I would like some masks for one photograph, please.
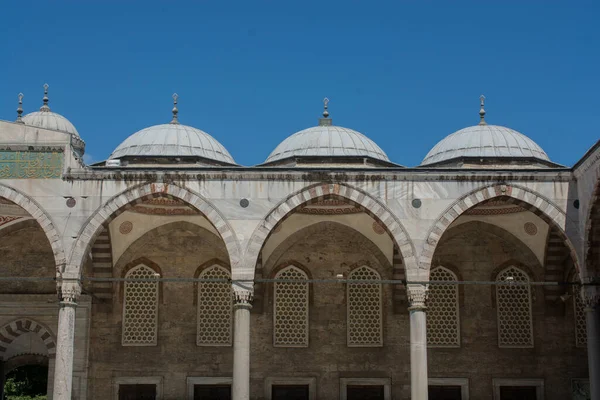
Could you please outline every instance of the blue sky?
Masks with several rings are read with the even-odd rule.
[[[322,97],[330,97],[330,112],[335,124],[363,132],[384,149],[392,161],[409,166],[417,166],[432,146],[448,134],[478,122],[478,95],[486,94],[487,122],[514,128],[538,142],[555,162],[571,166],[600,138],[597,119],[600,108],[600,26],[597,22],[600,6],[591,2],[492,1],[466,2],[400,1],[380,2],[322,1],[318,2],[108,1],[3,2],[2,8],[0,80],[0,119],[14,120],[18,92],[23,92],[26,113],[40,108],[43,83],[49,82],[51,109],[70,118],[86,142],[88,155],[95,161],[104,160],[121,141],[141,128],[170,121],[173,91],[179,93],[180,122],[205,130],[219,140],[242,166],[260,164],[281,140],[293,133],[316,124],[322,110]]]

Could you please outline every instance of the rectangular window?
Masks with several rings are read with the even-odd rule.
[[[264,397],[267,400],[316,400],[316,378],[312,377],[266,377],[264,388],[265,388]]]
[[[187,398],[190,400],[231,400],[232,396],[231,393],[232,377],[187,377]]]
[[[391,379],[387,378],[340,378],[340,400],[391,400]]]
[[[119,387],[119,391],[118,400],[156,400],[156,385],[152,384],[120,384]]]
[[[309,385],[273,385],[271,392],[271,400],[309,400]]]
[[[494,396],[494,400],[544,400],[544,383],[543,379],[493,379]]]
[[[231,385],[194,385],[194,400],[231,400]]]
[[[462,391],[460,386],[430,386],[428,391],[429,395],[429,400],[462,400]]]

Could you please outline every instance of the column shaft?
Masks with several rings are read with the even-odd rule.
[[[410,351],[411,373],[411,400],[428,400],[428,394],[427,350],[427,345],[425,303],[427,292],[427,287],[423,285],[409,285],[408,292],[409,298],[411,305],[409,308],[410,316]]]
[[[232,396],[232,400],[250,400],[250,325],[251,293],[247,292],[234,292],[234,314],[233,373]]]
[[[73,366],[74,346],[75,316],[77,304],[76,301],[81,291],[79,283],[66,283],[64,281],[59,289],[59,295],[61,300],[59,304],[59,310],[57,342],[55,361],[53,393],[53,400],[72,400],[72,380]]]

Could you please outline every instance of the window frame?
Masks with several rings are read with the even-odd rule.
[[[295,265],[291,264],[281,269],[274,275],[274,279],[279,279],[280,275],[291,269],[299,271],[302,273],[306,282],[306,298],[305,302],[306,309],[305,322],[306,338],[305,343],[297,344],[285,344],[277,343],[275,324],[276,326],[277,308],[278,299],[277,292],[277,286],[286,282],[274,282],[273,287],[273,304],[272,327],[273,331],[272,335],[273,347],[284,348],[305,348],[309,347],[310,341],[310,292],[309,275],[301,268]]]
[[[194,385],[227,385],[232,386],[233,381],[232,377],[202,377],[192,376],[186,378],[187,396],[189,400],[194,400]]]
[[[391,400],[391,378],[340,378],[340,400],[347,400],[347,388],[354,385],[359,386],[384,386],[384,400]]]
[[[280,385],[280,386],[291,385],[308,385],[309,391],[309,400],[316,400],[316,384],[317,380],[316,377],[266,377],[264,383],[264,394],[266,400],[272,400],[272,387]]]
[[[535,387],[537,400],[544,400],[544,378],[493,378],[492,382],[493,386],[493,400],[501,400],[500,393],[500,388],[503,386],[514,386]]]
[[[123,377],[113,377],[113,399],[118,400],[119,394],[120,385],[152,384],[156,385],[156,400],[163,400],[163,376],[152,376],[130,377],[125,376]]]
[[[346,331],[347,347],[356,348],[364,348],[383,347],[384,345],[383,301],[383,289],[381,284],[378,284],[379,320],[379,343],[351,343],[350,338],[350,297],[350,288],[353,283],[346,283]],[[367,265],[361,265],[348,272],[348,279],[352,280],[352,274],[363,268],[367,269],[376,274],[379,280],[381,280],[381,274],[373,268]]]
[[[461,400],[469,400],[469,378],[428,378],[428,386],[461,386]]]
[[[196,346],[201,347],[231,347],[233,343],[233,290],[229,284],[231,290],[230,299],[229,328],[229,341],[226,343],[205,343],[199,341],[200,321],[200,312],[201,308],[200,301],[200,297],[202,293],[202,282],[198,282],[196,297]],[[203,275],[215,268],[219,269],[226,272],[230,280],[231,278],[231,271],[222,265],[214,263],[205,268],[198,274],[198,278],[202,279]]]
[[[496,274],[495,281],[498,282],[503,282],[499,280],[501,275],[509,269],[516,269],[526,277],[529,285],[527,285],[528,291],[529,319],[530,343],[526,345],[519,345],[501,344],[501,329],[499,308],[500,300],[499,292],[500,288],[499,284],[495,284],[495,297],[497,334],[498,348],[534,348],[535,346],[534,324],[533,319],[533,296],[531,282],[532,280],[527,271],[517,265],[510,265],[502,269]],[[505,284],[505,286],[509,286],[510,284]]]
[[[455,298],[456,317],[457,343],[452,345],[434,344],[429,344],[429,336],[427,333],[427,348],[461,348],[461,330],[460,307],[460,288],[458,284],[454,284]],[[456,273],[449,268],[445,267],[442,265],[438,265],[431,270],[432,272],[436,269],[442,269],[448,272],[453,276],[453,280],[458,281],[459,279]],[[431,288],[437,285],[430,285],[430,292]],[[426,319],[429,321],[429,318]]]
[[[156,311],[154,315],[154,338],[152,342],[140,343],[125,343],[125,331],[127,300],[127,296],[128,284],[134,283],[136,282],[126,282],[125,280],[123,290],[123,300],[121,320],[121,346],[126,347],[134,347],[157,346],[158,338],[158,329],[160,298],[160,286],[159,281],[155,282],[156,287],[155,291]],[[142,262],[130,268],[124,275],[126,279],[134,271],[143,267],[153,271],[153,276],[159,278],[162,276],[156,269]]]

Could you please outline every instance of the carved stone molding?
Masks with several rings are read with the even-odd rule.
[[[408,298],[410,306],[409,305],[409,310],[426,310],[426,304],[428,293],[428,286],[423,284],[407,284],[407,290]]]
[[[581,289],[581,294],[583,302],[586,308],[591,308],[595,309],[600,307],[600,286],[594,285],[595,286],[589,285],[584,285]],[[599,282],[594,282],[597,284]]]
[[[246,308],[250,309],[252,306],[253,292],[249,290],[239,289],[234,288],[233,292],[233,308]]]
[[[77,281],[67,281],[61,283],[58,287],[58,292],[59,302],[63,305],[76,305],[78,299],[81,294],[81,284]]]

